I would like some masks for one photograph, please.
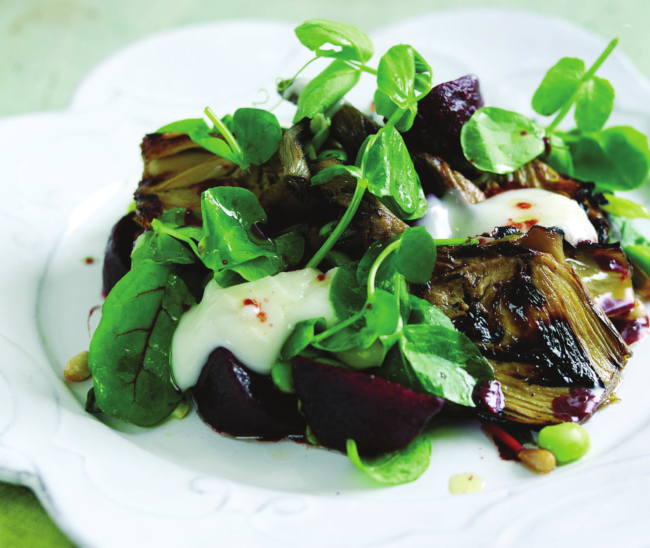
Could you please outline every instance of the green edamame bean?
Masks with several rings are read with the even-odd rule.
[[[286,393],[295,393],[295,388],[292,375],[291,366],[291,362],[277,362],[272,366],[271,373],[271,377],[273,382],[280,391]]]
[[[586,429],[580,425],[575,423],[569,422],[546,427],[541,430],[538,437],[538,443],[539,447],[551,451],[556,457],[558,464],[566,464],[577,460],[581,458],[589,451],[590,445],[590,438]]]

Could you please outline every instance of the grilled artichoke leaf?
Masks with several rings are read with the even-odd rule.
[[[497,379],[501,382],[506,399],[504,418],[525,423],[540,425],[586,418],[616,386],[630,350],[599,306],[595,304],[575,271],[556,254],[538,249],[558,250],[553,241],[562,237],[555,231],[535,226],[528,235],[469,246],[443,246],[438,248],[438,258],[432,279],[424,291],[424,298],[440,308],[454,323],[457,328],[471,338],[494,367]],[[583,416],[576,412],[577,419],[569,418],[560,410],[577,390],[583,390],[594,403]],[[545,234],[549,241],[541,246]]]

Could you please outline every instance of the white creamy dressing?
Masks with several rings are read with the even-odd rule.
[[[226,347],[245,365],[257,373],[268,375],[277,359],[282,346],[298,322],[323,316],[331,327],[337,320],[329,298],[329,291],[336,269],[329,270],[326,275],[315,269],[292,271],[227,288],[221,288],[213,279],[206,287],[202,301],[182,316],[172,340],[171,359],[173,378],[178,387],[184,391],[196,384],[202,369],[212,351],[219,347]]]
[[[503,192],[477,204],[472,204],[465,201],[455,191],[447,192],[441,200],[434,196],[428,197],[428,209],[423,218],[418,221],[418,225],[423,225],[434,238],[439,239],[470,237],[492,232],[496,227],[513,226],[526,233],[534,225],[560,228],[564,233],[566,241],[574,245],[582,241],[597,242],[597,234],[586,213],[576,201],[561,195],[541,189],[518,189]]]

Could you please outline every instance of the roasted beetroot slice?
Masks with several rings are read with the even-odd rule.
[[[412,152],[424,152],[443,159],[455,169],[463,169],[470,166],[464,157],[460,141],[460,134],[462,127],[476,110],[484,105],[480,91],[478,78],[472,75],[468,75],[453,81],[440,84],[432,88],[428,95],[418,102],[418,111],[412,128],[403,135],[407,145]]]
[[[443,407],[443,399],[420,394],[391,381],[372,375],[356,372],[304,358],[296,357],[293,361],[292,371],[297,393],[301,403],[301,409],[314,435],[322,445],[345,452],[347,439],[354,439],[360,454],[364,456],[372,456],[402,448],[415,438],[422,430],[430,418]]]
[[[143,229],[133,218],[134,214],[130,213],[120,219],[115,225],[112,230],[106,247],[103,268],[103,292],[106,296],[123,276],[124,277],[131,267],[131,254],[135,240],[139,234]]]
[[[283,393],[276,389],[270,377],[258,374],[245,367],[230,351],[224,348],[219,348],[211,353],[202,371],[197,384],[192,389],[192,394],[200,414],[205,422],[219,432],[238,437],[254,438],[266,441],[275,441],[286,437],[303,435],[305,431],[304,420],[298,412],[297,396]]]

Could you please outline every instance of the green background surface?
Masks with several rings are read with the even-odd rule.
[[[620,47],[646,76],[650,76],[650,0],[409,0],[250,0],[246,1],[194,0],[0,0],[0,116],[4,116],[64,108],[86,73],[110,54],[130,43],[154,32],[194,23],[248,17],[299,22],[312,16],[336,19],[357,25],[367,31],[417,14],[452,8],[491,7],[525,9],[566,19],[608,38],[621,35]],[[57,529],[29,490],[0,483],[0,548],[63,547],[72,545]],[[539,41],[539,48],[554,37],[542,35],[530,38]]]

